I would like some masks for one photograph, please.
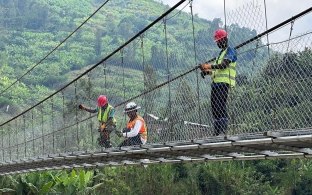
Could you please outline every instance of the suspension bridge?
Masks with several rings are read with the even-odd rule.
[[[197,64],[207,61],[212,62],[218,53],[216,46],[209,38],[214,30],[212,26],[199,29],[196,24],[197,19],[194,15],[193,1],[182,0],[167,10],[151,23],[119,47],[93,65],[80,72],[74,79],[43,99],[33,104],[17,115],[2,122],[1,126],[0,153],[0,175],[7,175],[38,171],[80,168],[86,169],[107,166],[142,165],[158,163],[175,163],[209,161],[252,160],[278,158],[312,158],[312,117],[312,81],[311,77],[312,67],[310,63],[312,59],[312,30],[308,28],[295,34],[296,23],[306,17],[311,16],[311,7],[272,27],[267,27],[266,2],[253,2],[234,10],[228,10],[224,0],[224,27],[228,31],[231,44],[235,46],[238,53],[236,87],[230,90],[228,109],[230,124],[226,135],[214,136],[210,100],[210,78],[202,79]],[[139,112],[146,121],[148,129],[148,141],[145,145],[118,147],[122,139],[112,133],[112,148],[101,148],[96,141],[98,136],[96,116],[79,110],[78,105],[82,103],[94,108],[96,97],[101,94],[107,95],[110,103],[115,106],[118,130],[124,128],[127,120],[123,112],[126,102],[134,101],[143,108]],[[172,18],[189,21],[188,35],[179,35],[171,25]],[[19,79],[7,88],[1,91],[1,95],[7,94],[33,70],[31,69]],[[288,36],[280,41],[270,39],[272,34],[287,29]],[[257,30],[243,35],[237,30],[238,25]],[[43,59],[36,66],[57,51],[57,47]],[[158,32],[160,37],[152,37],[151,32]],[[150,40],[157,41],[158,45],[150,46]],[[154,57],[163,52],[164,59]],[[191,42],[185,42],[184,37],[190,37]],[[140,63],[134,63],[134,59],[139,59]],[[176,48],[181,48],[178,54]]]

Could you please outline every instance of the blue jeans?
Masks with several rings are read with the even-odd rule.
[[[213,121],[214,127],[214,131],[213,135],[217,136],[218,135],[222,133],[226,134],[228,123],[227,104],[227,102],[229,86],[227,83],[212,83],[211,96],[211,105],[213,118],[214,122]]]

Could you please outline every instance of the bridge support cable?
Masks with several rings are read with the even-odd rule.
[[[224,28],[226,32],[227,30],[227,23],[226,10],[226,0],[223,1],[223,5],[224,19]]]
[[[54,99],[55,98],[51,97],[51,127],[50,127],[52,131],[52,145],[53,153],[55,153],[55,133],[54,129],[55,129],[54,123],[55,119],[54,114]]]
[[[194,58],[194,64],[198,64],[197,54],[196,45],[195,27],[194,21],[193,4],[193,0],[190,0],[189,3],[190,10],[192,23],[192,32],[193,40]],[[202,115],[201,106],[200,95],[200,91],[199,78],[200,72],[197,68],[195,72],[196,76],[196,81],[197,99],[198,109],[199,121],[201,125],[202,123]]]
[[[268,30],[268,24],[267,11],[267,7],[266,0],[264,0],[264,8],[265,16],[266,30]],[[269,34],[266,35],[267,45],[267,50],[269,57],[270,55],[270,47]]]
[[[26,133],[26,122],[25,115],[23,115],[22,126],[23,132],[24,132],[23,136],[24,140],[23,139],[24,143],[24,158],[28,157],[27,156],[26,153],[27,155],[27,148]]]
[[[147,83],[147,71],[145,59],[144,44],[144,35],[143,33],[140,37],[140,47],[142,58],[142,62],[143,74],[144,90],[145,91],[147,91],[147,85],[146,87]],[[147,114],[147,110],[146,109],[148,106],[147,98],[145,96],[144,101],[144,115]]]
[[[43,111],[44,107],[43,104],[40,108],[40,113],[41,119],[40,123],[41,121],[41,131],[42,145],[42,155],[46,154],[44,153],[45,149],[45,145],[44,132],[44,115]]]
[[[91,76],[92,76],[90,72],[88,75],[87,73],[88,86],[87,84],[88,89],[88,93],[89,105],[90,105],[94,104],[94,100],[92,100],[92,85]],[[104,83],[104,91],[106,96],[107,92],[107,88],[106,90],[107,85],[106,80],[106,64],[107,63],[103,62],[103,67]],[[93,127],[93,122],[94,121],[90,120],[88,125],[90,129],[90,136],[92,145],[94,144]],[[89,117],[92,117],[92,113],[89,113]]]
[[[290,29],[288,41],[286,52],[288,53],[289,51],[289,46],[292,35],[294,23],[295,23],[295,20],[294,20],[292,21],[291,21],[290,25]]]
[[[74,111],[75,109],[75,114],[76,128],[75,126],[76,130],[76,146],[78,149],[78,151],[80,147],[79,146],[79,123],[78,112],[78,108],[79,107],[75,106]],[[79,104],[78,100],[77,89],[77,81],[75,81],[74,84],[74,91],[75,105],[77,105]]]
[[[174,133],[173,130],[172,111],[171,88],[171,83],[169,82],[168,84],[168,106],[166,112],[167,117],[169,121],[169,132],[170,140],[173,140]],[[169,62],[168,42],[167,31],[167,20],[165,16],[163,20],[164,28],[164,32],[165,44],[166,62],[166,67],[167,81],[169,81],[170,81],[171,77],[171,74]]]
[[[62,120],[63,126],[66,126],[66,122],[65,109],[65,98],[64,91],[61,92],[62,98]],[[64,152],[67,152],[67,138],[66,140],[67,136],[66,129],[63,129],[63,133],[64,145]]]
[[[4,145],[4,130],[2,130],[1,133],[1,140],[2,154],[2,162],[6,161],[4,160],[5,158]]]

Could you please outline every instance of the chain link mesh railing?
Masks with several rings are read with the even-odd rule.
[[[77,75],[71,76],[76,79],[55,93],[21,114],[1,125],[1,145],[0,162],[10,162],[22,159],[81,151],[93,152],[101,150],[98,144],[98,122],[95,115],[78,109],[78,104],[84,104],[89,107],[95,107],[98,95],[103,94],[107,95],[110,104],[115,106],[115,114],[117,121],[117,130],[123,129],[129,119],[123,112],[126,102],[133,101],[143,108],[138,113],[145,118],[148,129],[148,140],[147,145],[175,142],[188,142],[193,140],[214,139],[213,118],[211,108],[211,78],[202,79],[199,70],[195,66],[217,56],[219,51],[212,38],[213,33],[221,24],[208,22],[205,26],[200,25],[201,19],[193,15],[192,1],[180,1],[180,10],[170,10],[157,21],[143,32],[112,53],[94,66],[86,68],[86,72],[77,71]],[[310,62],[312,58],[311,41],[311,29],[307,28],[302,34],[294,35],[290,32],[290,37],[282,42],[271,41],[266,43],[261,39],[274,31],[258,34],[266,30],[264,11],[264,5],[255,1],[235,10],[226,10],[226,27],[231,45],[237,48],[237,66],[236,87],[229,90],[229,96],[227,100],[227,112],[229,120],[227,135],[238,135],[243,139],[248,139],[253,135],[263,136],[263,132],[284,130],[291,135],[306,134],[311,127],[311,67]],[[118,147],[122,140],[113,132],[111,136],[112,147]],[[291,20],[285,24],[297,23],[300,17]],[[179,28],[189,33],[179,35]],[[124,36],[124,41],[130,38]],[[111,52],[101,52],[106,55]],[[307,10],[305,14],[312,14]],[[281,25],[279,29],[285,27]]]

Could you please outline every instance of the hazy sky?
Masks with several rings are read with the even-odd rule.
[[[312,0],[266,0],[268,21],[268,28],[272,27],[285,20],[311,7],[312,5]],[[198,13],[199,17],[205,18],[210,20],[214,18],[220,18],[224,21],[224,0],[193,0],[194,13]],[[230,20],[236,12],[235,11],[245,5],[247,7],[253,3],[263,6],[265,0],[226,0],[226,9],[231,15],[228,19]],[[312,13],[310,13],[302,18],[298,20],[294,23],[294,29],[293,34],[303,33],[308,31],[312,31]],[[289,32],[290,26],[286,26],[284,29],[272,34],[270,38],[278,41],[286,38],[289,36]],[[180,1],[178,0],[162,0],[163,3],[171,6]],[[261,29],[255,29],[259,32],[263,32],[265,26],[265,23],[261,22]],[[256,28],[257,22],[252,21],[252,27]],[[261,7],[261,11],[264,17],[264,7]],[[245,25],[249,25],[251,20],[250,19],[249,23]],[[247,16],[253,17],[252,16],[247,14]],[[239,24],[242,21],[238,21]],[[263,19],[263,17],[260,18]]]

